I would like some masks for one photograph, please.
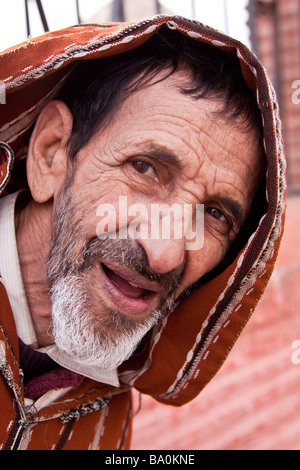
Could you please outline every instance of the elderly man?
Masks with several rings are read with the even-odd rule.
[[[218,370],[261,296],[271,273],[279,243],[284,209],[284,167],[276,106],[270,85],[259,62],[243,45],[221,34],[188,20],[160,16],[131,25],[86,25],[48,34],[2,53],[1,60],[7,92],[5,109],[0,122],[0,136],[3,159],[0,208],[1,338],[1,444],[3,449],[125,449],[129,447],[132,412],[130,396],[132,387],[165,403],[181,405],[194,398]],[[156,228],[157,221],[169,229],[166,237]],[[155,220],[152,214],[153,206],[162,210]]]

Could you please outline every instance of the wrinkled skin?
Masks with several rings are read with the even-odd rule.
[[[17,222],[17,238],[22,272],[27,296],[40,344],[51,344],[51,301],[49,297],[46,267],[51,246],[56,258],[52,264],[51,283],[63,275],[62,268],[69,261],[82,268],[82,287],[89,301],[90,317],[100,332],[105,321],[114,337],[122,333],[108,320],[112,310],[133,324],[150,316],[154,310],[173,300],[188,287],[220,263],[232,242],[236,238],[249,211],[258,183],[261,170],[259,146],[254,131],[245,129],[239,122],[230,124],[214,114],[220,104],[213,100],[194,100],[178,91],[185,78],[184,72],[178,72],[165,80],[140,90],[126,99],[108,126],[98,132],[78,154],[74,165],[68,161],[66,145],[72,126],[72,115],[63,103],[53,100],[42,112],[32,136],[28,156],[28,179],[33,199],[19,215]],[[139,263],[145,265],[148,275],[122,264],[122,258],[113,255],[121,250],[111,242],[111,254],[108,239],[106,249],[110,254],[106,256],[97,247],[89,255],[89,263],[84,270],[84,249],[97,239],[98,210],[99,204],[108,203],[114,206],[118,215],[119,196],[126,196],[128,205],[139,203],[149,207],[154,203],[174,204],[204,204],[204,244],[200,250],[185,250],[185,238],[127,240],[128,259],[136,251],[139,255]],[[152,292],[147,302],[120,291],[103,268],[103,261],[113,271],[142,288]],[[58,241],[61,227],[54,222],[59,215],[65,215],[66,234]],[[171,271],[173,284],[164,281]],[[77,234],[71,245],[67,246],[72,233]],[[64,257],[66,251],[69,258],[58,260],[59,256]],[[54,225],[55,241],[51,240]],[[68,207],[62,202],[68,197]]]

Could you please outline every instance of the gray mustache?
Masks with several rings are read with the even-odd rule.
[[[167,291],[172,291],[179,285],[182,278],[184,267],[184,263],[175,269],[167,273],[158,273],[151,269],[146,252],[142,246],[134,239],[100,239],[97,237],[93,237],[86,245],[83,251],[83,266],[86,267],[93,264],[100,259],[105,263],[105,260],[115,262],[130,269],[140,275],[151,281],[154,281],[158,283]]]

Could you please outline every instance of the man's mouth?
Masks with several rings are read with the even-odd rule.
[[[102,285],[106,294],[114,305],[114,307],[122,313],[134,316],[136,315],[148,313],[158,297],[161,287],[155,282],[150,281],[127,268],[126,267],[111,263],[98,263],[102,281]]]

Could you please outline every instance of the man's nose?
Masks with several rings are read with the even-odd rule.
[[[177,268],[183,264],[185,255],[185,243],[183,239],[152,239],[137,239],[138,243],[142,246],[145,251],[147,255],[149,264],[152,270],[156,272],[161,274],[169,272]]]

